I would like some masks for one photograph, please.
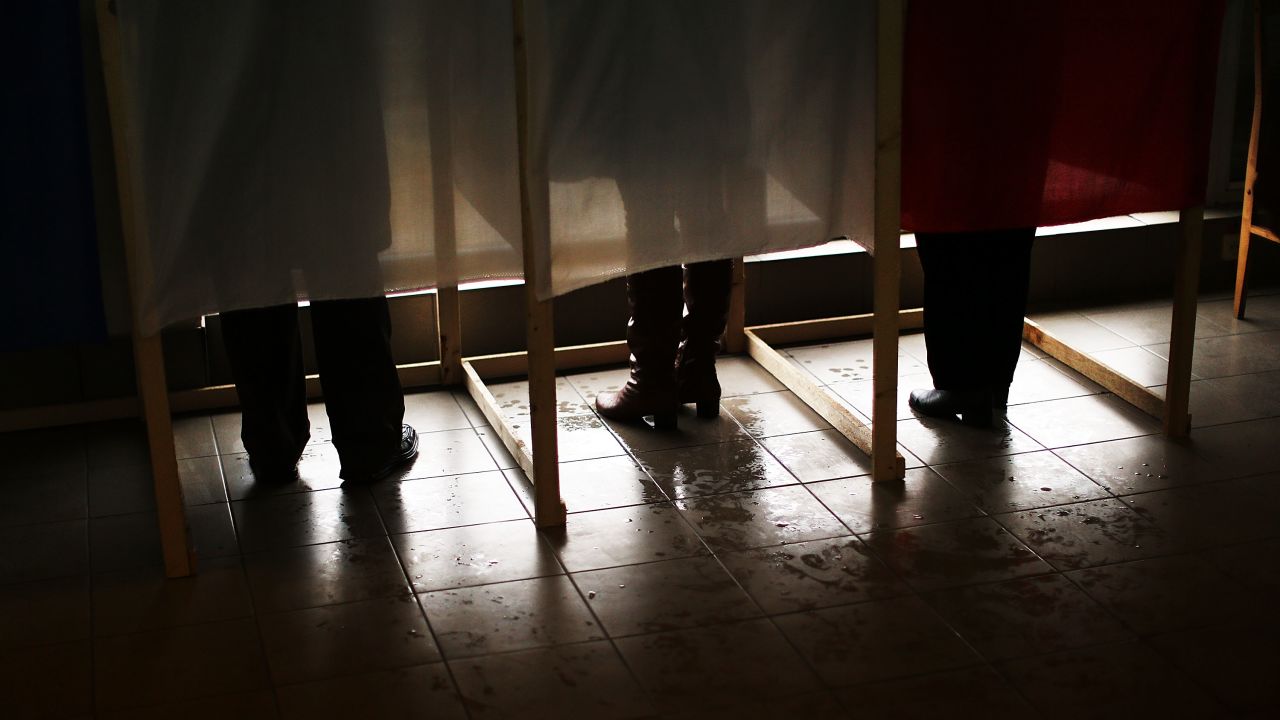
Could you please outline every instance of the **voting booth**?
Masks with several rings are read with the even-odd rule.
[[[539,527],[565,523],[558,481],[554,384],[557,369],[626,361],[625,343],[555,348],[551,298],[589,285],[653,268],[806,247],[847,237],[874,257],[874,311],[871,315],[745,328],[740,261],[726,345],[748,353],[872,458],[874,481],[900,480],[904,472],[895,437],[898,332],[920,324],[920,311],[899,309],[900,239],[903,231],[972,231],[1059,224],[1130,212],[1183,211],[1167,397],[1162,399],[1028,322],[1025,337],[1185,436],[1200,234],[1221,2],[986,3],[705,0],[678,3],[545,0],[314,2],[179,4],[151,0],[99,0],[96,7],[113,134],[141,403],[148,430],[168,575],[192,573],[158,332],[172,322],[228,310],[436,288],[441,358],[415,367],[416,384],[465,384],[533,484]],[[782,358],[775,345],[870,333],[874,336],[874,407],[870,427]],[[457,296],[460,282],[524,278],[528,351],[500,356],[465,357]],[[486,379],[528,374],[532,433],[516,433],[485,386]]]

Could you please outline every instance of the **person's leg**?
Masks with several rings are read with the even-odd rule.
[[[596,401],[597,410],[604,417],[617,420],[634,421],[653,414],[655,427],[670,428],[675,427],[678,404],[675,380],[675,363],[678,349],[683,301],[681,295],[682,272],[680,266],[671,266],[627,276],[627,290],[630,314],[627,330],[627,341],[630,351],[631,373],[628,383],[620,390],[598,394]]]
[[[417,446],[416,434],[403,424],[404,408],[403,396],[391,350],[391,327],[388,303],[385,296],[365,299],[318,301],[311,304],[311,316],[318,366],[334,443],[342,464],[341,476],[348,480],[373,480],[412,458]]]
[[[924,326],[929,368],[934,382],[934,390],[913,390],[910,400],[911,407],[925,415],[937,417],[953,417],[960,414],[967,424],[986,425],[990,423],[990,390],[986,386],[987,373],[984,349],[980,347],[984,336],[983,297],[989,279],[982,265],[982,235],[973,233],[916,233],[917,249],[924,276]]]
[[[683,318],[680,349],[677,365],[678,394],[680,403],[696,403],[698,417],[714,417],[718,415],[721,390],[715,371],[715,358],[720,349],[720,341],[726,327],[732,281],[732,260],[721,260],[690,264],[684,269],[684,301],[687,313]]]
[[[296,480],[296,464],[309,438],[309,433],[297,305],[290,304],[256,309],[220,313],[220,323],[225,347],[242,409],[242,438],[256,479],[268,482]]]
[[[1036,228],[1025,228],[989,233],[990,240],[983,247],[988,277],[986,283],[984,321],[986,336],[981,347],[985,371],[984,384],[991,388],[993,405],[1002,409],[1007,403],[1008,393],[1021,352],[1022,336],[1029,288],[1031,255]]]
[[[919,233],[917,237],[917,248],[924,276],[924,326],[929,368],[936,388],[948,390],[970,390],[979,388],[984,384],[985,372],[981,351],[975,352],[975,329],[983,326],[984,320],[981,316],[982,299],[988,279],[984,275],[981,239],[967,233]]]
[[[596,409],[602,417],[622,421],[637,421],[652,414],[656,428],[675,428],[678,405],[675,378],[675,363],[678,349],[683,302],[681,291],[682,267],[675,265],[627,275],[627,296],[630,313],[626,334],[630,355],[630,378],[620,390],[600,393],[595,400]],[[625,212],[629,266],[639,267],[653,260],[653,248],[670,248],[680,240],[675,228],[675,190],[646,164],[632,161],[627,172],[619,175],[617,181]]]

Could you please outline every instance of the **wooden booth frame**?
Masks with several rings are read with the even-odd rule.
[[[923,311],[899,308],[901,257],[900,241],[901,125],[905,0],[878,0],[874,191],[873,310],[871,314],[745,327],[744,262],[735,259],[726,345],[727,353],[746,353],[872,459],[872,481],[892,481],[904,478],[904,458],[896,451],[897,405],[897,343],[900,330],[922,327]],[[567,512],[560,494],[555,386],[557,371],[626,362],[629,349],[624,341],[558,348],[554,347],[552,302],[538,299],[532,282],[525,282],[527,352],[471,357],[462,356],[459,288],[447,285],[435,291],[440,360],[398,366],[403,386],[464,385],[534,488],[534,521],[540,529],[565,525]],[[168,392],[160,335],[143,335],[135,326],[132,337],[139,397],[0,412],[0,430],[136,416],[145,420],[166,576],[181,577],[195,573],[177,463],[171,414],[236,406],[233,385]],[[1127,377],[1077,351],[1030,320],[1025,323],[1024,338],[1148,414],[1163,419],[1165,434],[1182,439],[1189,431],[1188,399],[1203,216],[1202,207],[1182,211],[1167,389],[1164,399]],[[137,223],[147,200],[132,184],[127,141],[129,119],[125,108],[119,31],[110,0],[94,0],[113,146],[126,264],[131,286],[143,272],[146,225]],[[775,349],[774,345],[844,338],[871,333],[873,340],[873,402],[870,426]],[[530,210],[547,202],[546,191],[527,182],[527,66],[523,34],[524,0],[512,0],[515,17],[515,51],[521,215],[525,277],[534,278],[534,251],[541,237]],[[450,239],[455,233],[447,123],[433,122],[433,164],[436,237],[443,277],[453,277]],[[484,382],[521,375],[528,376],[531,436],[528,442],[519,437]],[[444,88],[428,88],[437,106],[448,99]],[[307,377],[308,397],[321,394],[317,377]]]
[[[900,273],[900,202],[901,96],[905,14],[905,0],[879,0],[877,16],[877,39],[874,264],[874,314],[860,318],[873,331],[873,426],[880,429],[874,433],[850,409],[835,401],[760,337],[776,337],[776,327],[745,328],[744,262],[735,259],[726,345],[730,353],[746,349],[751,357],[871,457],[874,480],[896,480],[905,477],[905,460],[896,450],[896,395],[898,316]],[[502,441],[535,486],[535,522],[540,528],[563,525],[566,511],[559,493],[555,370],[621,362],[628,356],[623,342],[555,349],[553,339],[551,303],[537,299],[532,282],[525,283],[529,351],[462,362],[467,388]],[[534,225],[532,207],[546,208],[545,188],[528,182],[527,61],[524,40],[524,0],[513,0],[522,228],[526,279],[534,276],[534,250],[548,230]],[[485,385],[478,363],[488,364],[491,371],[504,361],[515,365],[501,370],[526,369],[529,383],[531,440],[527,443],[519,436]]]

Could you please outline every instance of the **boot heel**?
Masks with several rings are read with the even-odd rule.
[[[655,413],[653,416],[653,427],[657,430],[677,430],[677,416],[676,412],[670,412],[668,413]]]
[[[696,402],[696,411],[697,417],[705,419],[710,419],[718,417],[720,408],[718,400],[700,400]]]

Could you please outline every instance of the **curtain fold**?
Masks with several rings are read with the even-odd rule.
[[[512,11],[508,0],[224,0],[218,3],[118,0],[130,123],[129,150],[145,237],[133,258],[142,272],[134,295],[144,331],[213,311],[449,285],[522,275]],[[527,0],[529,151],[536,289],[543,299],[643,269],[815,245],[846,236],[873,250],[875,3],[838,0]],[[915,0],[909,4],[903,110],[903,225],[911,230],[956,231],[1049,224],[1196,204],[1202,198],[1222,0],[963,3]]]

